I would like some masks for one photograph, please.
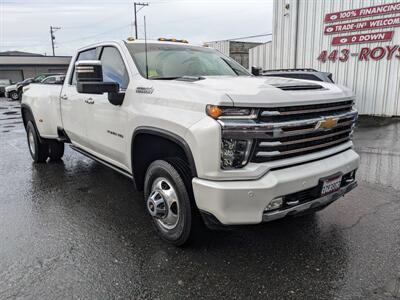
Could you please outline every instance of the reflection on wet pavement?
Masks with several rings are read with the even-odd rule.
[[[355,138],[355,148],[361,157],[361,166],[359,170],[359,175],[367,182],[400,190],[400,118],[364,118],[362,123],[358,126]]]
[[[0,98],[1,99],[0,106],[0,132],[5,133],[6,133],[10,132],[9,128],[13,128],[17,127],[14,125],[22,124],[21,114],[20,109],[21,107],[19,102],[12,101],[8,101]]]

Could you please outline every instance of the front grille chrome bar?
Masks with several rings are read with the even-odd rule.
[[[308,142],[315,141],[332,137],[345,134],[350,133],[354,130],[350,129],[345,129],[347,130],[343,130],[333,133],[314,137],[292,140],[293,141],[280,142],[282,141],[260,142],[259,145],[261,147],[270,147],[290,145]]]
[[[300,148],[292,150],[286,151],[273,151],[269,152],[267,151],[260,151],[256,153],[257,158],[258,157],[268,157],[275,156],[273,157],[287,155],[314,150],[322,148],[324,148],[345,142],[350,140],[350,138],[349,137],[345,137],[337,140],[325,143],[323,143],[313,146]]]
[[[337,114],[332,114],[328,116],[314,118],[308,119],[283,122],[260,122],[256,120],[219,120],[224,137],[231,137],[233,138],[238,135],[242,137],[245,136],[249,138],[272,138],[285,136],[289,136],[295,134],[301,134],[313,132],[324,131],[322,128],[316,128],[319,121],[320,122],[329,119],[336,119],[338,123],[336,127],[348,125],[354,123],[359,113],[354,109],[348,112]],[[285,132],[285,129],[291,129],[297,127],[301,129],[297,130],[293,130]],[[347,119],[349,121],[342,122]]]
[[[349,105],[345,105],[330,107],[324,108],[306,109],[304,110],[286,111],[283,112],[266,110],[261,112],[261,116],[263,117],[272,116],[281,116],[294,115],[310,113],[316,113],[340,110],[346,109],[351,110],[352,106],[350,103]]]

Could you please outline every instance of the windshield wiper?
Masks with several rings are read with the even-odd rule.
[[[180,78],[180,76],[176,77],[169,77],[155,76],[151,76],[153,77],[149,77],[149,79],[154,80],[174,80]]]
[[[192,82],[205,79],[204,77],[200,76],[183,76],[169,77],[153,76],[155,77],[151,77],[148,79],[161,80],[172,80],[187,81]]]

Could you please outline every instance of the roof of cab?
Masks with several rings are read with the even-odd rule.
[[[85,46],[78,49],[77,50],[78,52],[84,50],[96,47],[98,47],[105,44],[115,43],[119,44],[123,43],[130,44],[143,44],[146,42],[149,44],[167,44],[180,46],[187,47],[198,47],[203,48],[204,46],[187,43],[179,42],[165,41],[153,40],[149,40],[145,41],[144,39],[140,39],[130,40],[126,39],[124,40],[107,40],[94,43]]]
[[[156,40],[147,40],[147,43],[156,44],[166,44],[177,45],[188,46],[203,47],[200,45],[191,44],[188,42],[184,42],[176,41],[162,40],[164,41]],[[123,40],[128,44],[144,44],[146,41],[142,39],[137,39],[133,40]]]

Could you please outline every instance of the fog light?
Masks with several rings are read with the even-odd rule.
[[[274,210],[279,208],[282,207],[283,201],[283,199],[281,198],[276,198],[272,200],[267,206],[265,210],[268,211]]]
[[[250,153],[252,142],[251,140],[246,140],[226,139],[222,139],[221,148],[221,167],[224,169],[236,168],[240,168],[247,164]]]

